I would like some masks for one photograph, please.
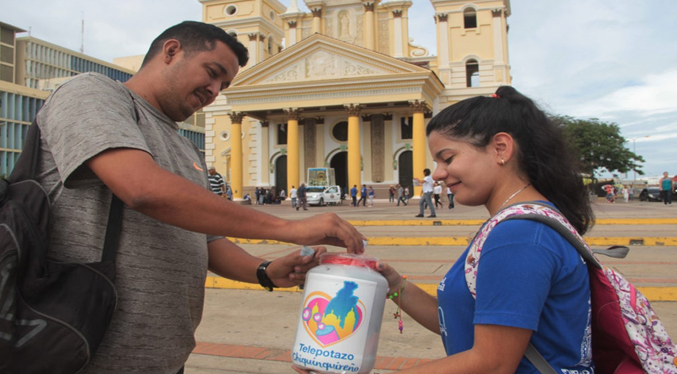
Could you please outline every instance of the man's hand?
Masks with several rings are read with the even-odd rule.
[[[288,242],[304,245],[329,245],[342,247],[346,247],[349,253],[361,254],[365,252],[364,241],[367,239],[353,226],[333,213],[324,213],[302,220],[288,222],[289,227],[284,230],[291,236]]]
[[[271,262],[266,269],[266,273],[277,287],[292,287],[305,283],[306,274],[309,270],[319,264],[319,256],[323,253],[327,252],[326,248],[322,247],[314,247],[314,255],[304,256],[300,256],[300,250],[298,250]]]

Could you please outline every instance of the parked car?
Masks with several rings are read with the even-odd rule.
[[[662,201],[662,196],[661,196],[659,187],[649,187],[643,189],[640,194],[639,197],[641,201]],[[677,190],[673,191],[672,200],[677,200]]]
[[[662,200],[660,190],[658,187],[647,187],[642,190],[639,196],[640,201],[660,201]]]
[[[327,205],[335,205],[341,203],[341,195],[339,186],[330,186],[326,187],[322,186],[309,186],[306,193],[307,195],[307,201],[308,205],[316,205],[320,206]]]

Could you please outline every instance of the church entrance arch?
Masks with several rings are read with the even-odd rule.
[[[353,186],[348,186],[348,174],[347,151],[342,151],[335,154],[331,159],[330,163],[330,167],[334,169],[336,183],[342,188],[342,192],[345,196],[346,191],[343,190],[347,187],[350,188]]]
[[[399,182],[403,187],[408,187],[411,194],[413,191],[413,155],[412,151],[403,151],[398,158],[398,172]]]
[[[277,195],[283,188],[288,196],[290,191],[287,191],[287,156],[279,156],[275,161],[275,185]]]

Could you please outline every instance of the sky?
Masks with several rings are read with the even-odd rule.
[[[644,157],[644,177],[658,177],[666,170],[672,175],[677,174],[677,94],[677,0],[511,0],[511,14],[509,18],[509,58],[514,87],[537,102],[541,108],[552,114],[565,115],[583,119],[595,118],[618,125],[629,149]],[[33,37],[77,51],[84,47],[85,54],[110,62],[116,57],[144,54],[152,40],[165,28],[185,20],[201,20],[201,3],[197,0],[174,0],[162,2],[150,0],[118,0],[111,2],[96,0],[0,0],[0,21],[29,31]],[[430,0],[413,0],[409,22],[410,35],[416,44],[427,47],[432,55],[436,55],[435,25],[432,19],[434,12]],[[302,11],[308,11],[302,0],[297,0]],[[291,0],[279,0],[286,6]],[[634,175],[631,171],[626,178],[633,179]],[[84,38],[81,30],[84,18]]]

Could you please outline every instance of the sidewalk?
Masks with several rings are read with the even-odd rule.
[[[196,334],[197,346],[186,365],[186,373],[291,373],[290,349],[294,339],[302,294],[298,292],[265,292],[257,285],[246,285],[210,277],[208,285],[203,320]],[[306,212],[293,210],[289,205],[257,206],[252,208],[290,219],[305,218],[324,212],[333,212],[350,221],[371,241],[366,253],[392,264],[412,281],[433,292],[438,282],[461,253],[479,226],[489,216],[483,208],[456,206],[454,210],[438,209],[436,218],[413,218],[418,212],[418,205],[412,200],[410,205],[397,207],[385,201],[378,201],[370,208],[343,206],[309,208]],[[585,238],[589,241],[600,241],[599,247],[620,243],[631,246],[630,256],[621,260],[600,258],[603,263],[620,271],[646,294],[674,339],[677,335],[677,209],[657,203],[633,202],[594,205],[598,223]],[[379,344],[379,356],[375,370],[385,373],[415,365],[427,360],[443,357],[444,353],[439,336],[427,331],[404,315],[404,333],[400,335],[392,315],[397,306],[387,302]],[[270,260],[292,251],[291,246],[281,243],[241,241],[241,246],[256,255]],[[329,251],[343,251],[339,247]]]

